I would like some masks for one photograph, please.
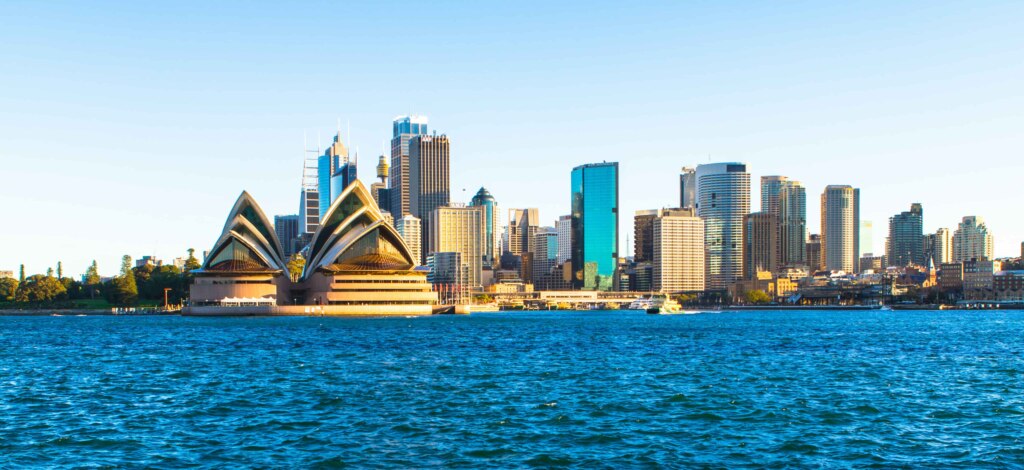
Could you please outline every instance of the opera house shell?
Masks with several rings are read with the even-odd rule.
[[[385,220],[365,186],[357,180],[343,191],[326,212],[306,249],[306,266],[295,282],[289,276],[282,247],[269,220],[247,192],[242,193],[231,210],[222,233],[195,275],[190,294],[190,304],[182,313],[196,315],[417,315],[430,314],[438,299],[423,271],[417,270],[417,262],[402,238]]]

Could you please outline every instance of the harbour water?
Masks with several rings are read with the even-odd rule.
[[[628,312],[520,312],[410,318],[0,317],[0,466],[303,467],[307,466],[624,467],[657,464],[676,466],[973,467],[1024,465],[1024,311],[886,312],[759,311],[667,316]]]

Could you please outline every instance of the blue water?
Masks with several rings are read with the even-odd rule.
[[[0,317],[0,467],[46,466],[271,467],[343,466],[582,467],[682,466],[963,467],[1024,465],[1024,312],[738,312],[681,316],[654,316],[628,312],[519,312],[450,317],[355,319],[348,318]]]

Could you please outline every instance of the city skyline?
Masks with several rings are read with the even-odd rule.
[[[350,151],[361,150],[363,161],[358,176],[367,186],[374,181],[374,163],[391,135],[395,115],[422,115],[451,138],[452,202],[467,203],[480,187],[486,187],[504,207],[537,207],[543,226],[570,212],[568,173],[576,166],[603,161],[620,162],[620,234],[632,234],[633,211],[677,206],[680,168],[711,162],[745,161],[753,183],[766,175],[785,175],[803,183],[812,201],[830,184],[849,184],[861,189],[861,219],[875,221],[873,252],[882,254],[888,218],[918,201],[928,209],[923,232],[955,228],[964,216],[982,216],[995,237],[995,257],[1018,255],[1024,226],[1015,216],[1012,177],[1024,170],[1018,157],[1021,98],[1013,89],[1024,74],[1013,54],[1021,45],[1012,28],[1020,6],[994,3],[956,12],[946,4],[887,5],[884,20],[847,6],[820,6],[799,12],[755,5],[743,14],[705,5],[623,10],[604,4],[565,20],[569,6],[546,6],[539,18],[520,18],[530,34],[522,38],[505,18],[511,6],[472,12],[481,24],[455,33],[433,32],[425,42],[450,54],[439,63],[418,62],[417,89],[403,89],[377,71],[360,78],[333,76],[347,66],[371,70],[399,40],[371,30],[392,17],[351,7],[352,36],[367,38],[341,52],[350,57],[313,74],[304,73],[338,51],[330,37],[314,30],[320,19],[300,28],[296,13],[270,10],[248,16],[234,16],[227,6],[213,7],[203,22],[152,27],[146,5],[100,14],[76,6],[12,5],[0,7],[13,21],[0,38],[20,47],[1,53],[14,72],[0,78],[5,94],[1,108],[3,173],[0,196],[11,220],[0,257],[0,269],[38,273],[62,260],[65,272],[78,275],[96,258],[104,276],[115,273],[122,254],[173,259],[192,247],[200,254],[217,238],[225,207],[244,189],[255,196],[271,215],[295,215],[303,157],[302,133],[325,148],[339,118],[351,125]],[[613,24],[646,25],[645,33],[633,38],[586,33],[578,40],[561,31],[568,21],[582,21],[600,31]],[[444,6],[415,21],[459,22],[458,7]],[[486,51],[503,60],[475,73],[480,80],[459,80]],[[61,213],[77,230],[40,233]],[[816,204],[810,203],[806,223],[812,234],[820,224]],[[619,255],[632,254],[629,237],[619,235]],[[187,41],[171,41],[184,26],[195,26]],[[757,186],[751,190],[751,207],[760,207]],[[762,45],[736,35],[741,31],[764,40]],[[52,66],[69,67],[74,73],[52,74]],[[254,73],[238,74],[239,65],[254,65]],[[510,131],[530,139],[504,139]],[[840,26],[822,19],[846,17]],[[500,41],[518,37],[516,48]],[[985,30],[961,27],[984,22]],[[754,21],[769,14],[776,22]]]

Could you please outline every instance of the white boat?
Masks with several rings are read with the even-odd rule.
[[[646,310],[647,313],[652,314],[674,314],[683,313],[680,304],[669,296],[662,294],[652,296],[650,305]]]
[[[646,311],[650,307],[651,303],[651,299],[647,297],[640,297],[633,301],[628,307],[629,310],[642,310]]]

